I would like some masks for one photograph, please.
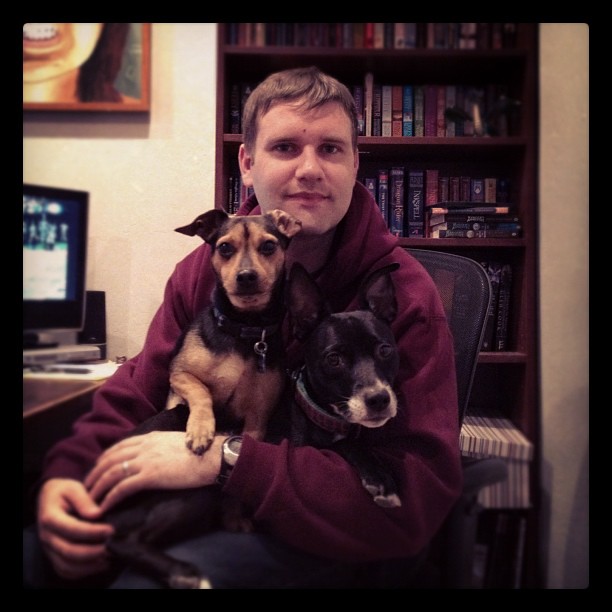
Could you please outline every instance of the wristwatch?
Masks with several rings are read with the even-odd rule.
[[[231,474],[231,472],[238,459],[240,452],[243,439],[243,436],[239,435],[233,435],[226,438],[222,445],[222,452],[220,473],[217,478],[217,482],[220,484],[224,484],[228,479]]]

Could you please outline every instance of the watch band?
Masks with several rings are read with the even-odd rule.
[[[216,479],[219,484],[224,484],[229,478],[233,468],[239,456],[243,438],[241,435],[231,435],[223,443],[221,453],[221,466],[219,474]]]

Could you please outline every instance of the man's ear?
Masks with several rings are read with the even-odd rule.
[[[251,170],[253,163],[253,158],[247,151],[244,144],[241,144],[239,150],[238,161],[241,174],[242,181],[245,187],[253,187],[253,181],[251,175]]]

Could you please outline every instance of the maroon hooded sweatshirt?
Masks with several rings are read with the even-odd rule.
[[[344,561],[370,561],[416,555],[430,540],[441,525],[461,491],[462,479],[459,449],[458,409],[452,338],[437,289],[423,267],[401,247],[388,230],[374,200],[360,183],[356,183],[350,208],[337,229],[329,260],[316,279],[335,312],[357,308],[357,290],[362,279],[370,272],[394,261],[402,265],[392,276],[397,292],[398,314],[392,326],[400,351],[400,368],[396,386],[399,402],[397,416],[379,429],[363,429],[360,439],[387,463],[400,482],[401,507],[387,509],[377,506],[363,487],[354,468],[332,451],[290,446],[285,439],[278,445],[245,437],[239,459],[224,489],[245,502],[253,511],[259,530],[265,531],[306,552]],[[151,323],[142,351],[124,364],[94,395],[92,411],[75,422],[72,435],[51,448],[46,458],[43,476],[83,479],[102,451],[126,435],[136,425],[164,407],[169,388],[168,369],[176,339],[198,311],[209,304],[215,279],[210,262],[210,246],[204,243],[178,263],[165,288],[164,300]],[[301,355],[301,345],[292,339],[287,346],[289,364],[297,368]],[[253,196],[242,207],[239,214],[261,214],[256,200]]]

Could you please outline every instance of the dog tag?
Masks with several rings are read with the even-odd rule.
[[[258,371],[262,373],[266,371],[266,355],[268,347],[267,343],[265,341],[265,331],[263,329],[261,339],[254,344],[254,351],[258,356]]]

